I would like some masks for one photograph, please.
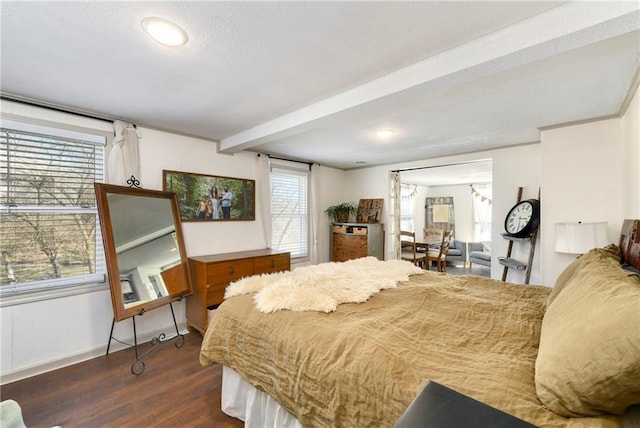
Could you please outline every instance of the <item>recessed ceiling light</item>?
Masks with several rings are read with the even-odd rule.
[[[393,135],[394,131],[389,129],[385,130],[381,130],[376,132],[376,136],[381,139],[385,139],[389,138]]]
[[[146,33],[147,33],[155,40],[164,45],[173,47],[183,45],[187,42],[188,38],[187,33],[180,27],[176,24],[163,18],[151,17],[147,17],[142,22],[142,26]]]

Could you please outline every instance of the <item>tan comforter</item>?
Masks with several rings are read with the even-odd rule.
[[[307,427],[391,427],[426,383],[433,380],[539,426],[619,426],[615,417],[572,419],[563,418],[545,409],[535,394],[534,373],[544,302],[551,289],[544,287],[515,285],[473,276],[453,276],[427,272],[393,289],[384,290],[365,303],[340,305],[333,313],[283,311],[267,314],[256,311],[251,294],[230,298],[210,314],[210,323],[203,341],[200,359],[203,366],[219,363],[232,368],[251,384],[269,394]]]

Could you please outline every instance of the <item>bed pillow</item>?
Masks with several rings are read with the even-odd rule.
[[[592,259],[600,257],[607,257],[617,261],[621,261],[621,251],[619,247],[613,243],[603,248],[592,249],[592,250],[583,255],[578,257],[575,261],[568,265],[558,277],[553,288],[546,301],[545,308],[549,306],[557,296],[561,292],[577,270],[581,269],[581,267],[592,263]]]
[[[605,412],[622,414],[628,406],[640,402],[640,279],[630,275],[608,251],[591,250],[575,269],[561,291],[547,308],[542,324],[539,349],[535,367],[535,384],[538,397],[553,412],[569,417],[595,415]]]

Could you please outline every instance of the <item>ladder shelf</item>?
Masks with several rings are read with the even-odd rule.
[[[529,284],[536,244],[539,227],[537,227],[530,236],[524,237],[515,237],[503,232],[501,236],[509,241],[507,253],[505,257],[498,257],[498,262],[504,267],[501,281],[506,282],[508,270],[512,269],[520,271],[525,271],[525,284]],[[530,245],[529,256],[526,264],[511,257],[511,255],[514,243],[522,244],[528,241],[530,241]],[[519,186],[516,203],[519,203],[522,199],[523,188]],[[540,199],[540,190],[538,190],[538,199]]]

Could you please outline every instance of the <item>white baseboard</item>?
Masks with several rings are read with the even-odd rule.
[[[76,354],[72,354],[49,361],[35,364],[4,373],[0,374],[0,385],[3,385],[69,366],[106,355],[107,345],[102,345]],[[163,333],[170,337],[172,333],[167,333],[167,328],[164,329],[145,333],[137,338],[138,344],[146,343]],[[112,340],[109,352],[110,354],[130,347],[115,340]],[[185,325],[179,326],[181,335],[189,333]],[[133,335],[122,341],[133,344]],[[175,330],[172,325],[173,333],[175,335]]]

